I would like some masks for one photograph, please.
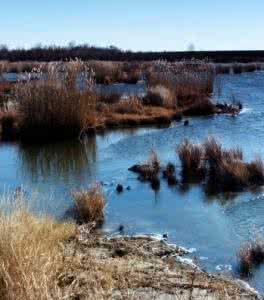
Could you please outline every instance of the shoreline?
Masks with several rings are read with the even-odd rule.
[[[223,114],[228,114],[234,116],[241,112],[241,107],[230,104],[214,104],[209,102],[205,106],[194,104],[193,103],[180,109],[174,110],[176,109],[153,106],[149,106],[145,107],[143,112],[137,113],[110,113],[99,116],[94,125],[86,128],[77,134],[75,136],[80,138],[87,134],[93,134],[103,132],[104,130],[108,130],[128,128],[138,128],[146,126],[169,126],[174,121],[181,121],[185,117],[208,116]],[[43,130],[43,128],[36,128],[25,135],[23,131],[17,123],[19,116],[12,112],[10,114],[8,111],[1,116],[0,125],[0,142],[16,141],[29,142],[34,143],[34,141],[54,141],[65,140],[75,137],[73,136],[65,137],[57,134],[56,130]],[[188,121],[187,123],[183,125],[188,125]]]
[[[92,258],[94,262],[97,266],[96,270],[100,269],[100,266],[104,268],[101,272],[109,272],[111,277],[111,289],[109,286],[107,291],[100,291],[102,298],[106,295],[112,299],[214,299],[262,299],[260,295],[244,281],[202,271],[201,269],[192,263],[186,263],[183,257],[187,252],[187,250],[176,245],[170,244],[163,240],[153,236],[142,235],[134,236],[120,236],[108,237],[100,233],[91,232],[91,224],[86,224],[78,227],[76,235],[69,241],[65,243],[65,252],[68,259],[73,255],[82,257],[84,262]],[[87,289],[90,289],[85,281],[85,274],[91,276],[91,270],[86,269],[85,264],[70,274],[65,273],[62,277],[64,282],[79,282],[81,277],[83,279],[82,286],[76,286],[72,293],[74,296],[76,291],[81,299],[86,299],[87,295]]]
[[[228,114],[233,116],[237,115],[241,112],[241,108],[231,105],[213,104],[212,107],[213,111],[208,113],[200,113],[198,109],[196,115],[195,110],[195,106],[191,105],[182,109],[178,110],[171,109],[162,107],[150,107],[149,111],[145,114],[135,114],[129,113],[121,114],[116,113],[111,115],[111,117],[107,117],[107,116],[96,125],[89,128],[85,130],[85,133],[99,133],[105,130],[119,129],[128,128],[138,128],[148,126],[153,126],[157,127],[170,126],[173,121],[181,122],[184,118],[193,117],[214,116],[212,115]]]

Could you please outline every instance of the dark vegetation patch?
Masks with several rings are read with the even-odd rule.
[[[264,262],[264,240],[259,237],[255,239],[255,240],[244,243],[241,247],[238,254],[239,264],[239,270],[242,276],[248,276],[252,274],[254,270],[254,268],[256,268],[261,264]]]
[[[221,144],[215,138],[211,137],[205,140],[202,144],[195,144],[186,139],[178,146],[176,152],[178,153],[181,164],[181,188],[187,187],[189,183],[202,183],[205,190],[208,194],[226,192],[224,193],[241,191],[248,188],[254,188],[264,184],[264,162],[258,157],[250,162],[243,161],[243,155],[242,150],[238,148],[228,149],[223,148]],[[150,182],[154,190],[156,185],[159,189],[159,174],[162,169],[163,178],[167,180],[168,185],[175,185],[178,181],[176,175],[176,171],[175,167],[172,163],[168,163],[166,167],[162,168],[155,152],[152,152],[149,159],[145,163],[132,166],[129,170],[139,174],[138,179],[144,182]]]
[[[47,62],[74,59],[76,58],[84,60],[126,61],[145,61],[162,60],[173,61],[198,59],[201,60],[207,60],[220,63],[241,62],[245,63],[258,61],[263,63],[264,59],[264,51],[259,50],[251,51],[184,51],[178,52],[174,51],[154,52],[155,51],[147,52],[141,52],[125,51],[113,46],[107,47],[96,47],[83,44],[74,46],[70,44],[68,47],[54,46],[40,46],[29,49],[9,49],[3,46],[0,50],[0,60],[13,61],[13,62],[22,61],[36,61]]]
[[[129,170],[138,174],[138,180],[142,181],[143,182],[150,182],[151,186],[153,190],[158,190],[160,186],[159,174],[160,170],[160,162],[156,153],[154,150],[151,150],[148,160],[142,164],[137,164],[129,168]]]
[[[176,185],[178,182],[176,176],[175,170],[175,166],[171,163],[169,162],[166,167],[164,171],[163,169],[163,178],[166,179],[167,179],[168,185],[171,186]]]
[[[204,153],[202,146],[190,143],[186,138],[179,146],[177,149],[177,152],[181,161],[182,169],[181,174],[182,172],[182,181],[184,182],[188,182],[192,181],[201,180],[204,178],[205,174]]]
[[[230,149],[224,149],[220,143],[215,138],[209,138],[201,145],[192,144],[188,140],[184,140],[177,150],[182,164],[182,180],[188,182],[193,178],[203,180],[205,178],[208,190],[217,192],[228,191],[239,191],[245,188],[264,184],[264,165],[262,160],[258,158],[248,163],[243,161],[243,154],[240,148]]]

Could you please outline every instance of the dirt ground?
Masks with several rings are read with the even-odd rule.
[[[79,227],[75,235],[64,246],[66,268],[58,280],[58,284],[64,292],[64,299],[157,299],[161,300],[166,299],[211,299],[215,300],[230,299],[260,299],[255,291],[247,287],[240,282],[217,275],[212,275],[202,271],[193,265],[184,262],[178,259],[186,254],[186,250],[176,246],[167,244],[165,241],[146,236],[130,237],[118,237],[108,238],[98,233],[91,233],[91,225],[85,225]]]

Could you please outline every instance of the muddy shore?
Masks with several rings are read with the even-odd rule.
[[[131,237],[123,236],[107,237],[99,233],[91,233],[90,225],[79,226],[75,236],[64,244],[65,261],[74,261],[74,266],[59,277],[59,285],[65,291],[69,291],[67,299],[214,299],[262,299],[259,295],[244,282],[219,275],[215,275],[202,271],[199,267],[185,261],[186,249],[166,243],[166,241],[149,236],[137,236]]]

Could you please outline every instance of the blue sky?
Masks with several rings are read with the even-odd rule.
[[[256,49],[264,49],[264,20],[263,16],[264,8],[264,0],[258,0],[174,0],[90,0],[46,0],[42,1],[34,0],[1,0],[0,21],[0,44],[5,44],[11,47],[29,47],[41,43],[45,45],[55,44],[60,45],[65,45],[72,41],[100,46],[115,45],[123,49],[138,50],[186,50],[191,43],[195,45],[195,50]]]

